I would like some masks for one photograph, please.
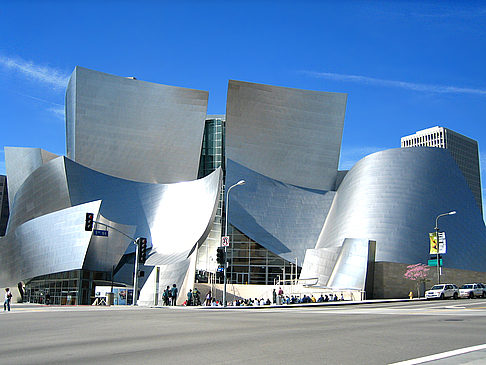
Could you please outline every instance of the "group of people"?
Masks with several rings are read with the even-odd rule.
[[[199,290],[196,287],[193,291],[191,288],[187,294],[187,299],[184,304],[184,305],[189,306],[197,306],[201,305],[200,294]]]
[[[285,296],[281,286],[278,291],[274,288],[273,293],[273,300],[261,298],[236,299],[227,304],[231,306],[261,306],[275,304],[273,305],[309,303],[318,303],[334,301],[345,301],[343,294],[342,292],[339,299],[336,293],[322,294],[317,298],[313,295],[293,296],[295,295]],[[182,305],[189,306],[197,306],[201,305],[210,306],[223,306],[223,303],[212,296],[211,291],[206,294],[204,302],[201,302],[200,291],[196,288],[194,290],[190,288],[186,299]],[[162,295],[164,304],[166,306],[175,306],[177,302],[178,289],[175,283],[171,286],[173,287],[167,286]]]
[[[167,286],[162,295],[162,298],[165,306],[175,306],[177,302],[178,293],[178,289],[175,283],[171,286],[173,287]]]
[[[229,304],[235,306],[259,306],[275,304],[276,305],[280,305],[285,304],[285,305],[305,303],[318,303],[334,301],[344,301],[345,299],[342,292],[339,299],[336,293],[332,294],[322,294],[317,298],[312,295],[294,296],[295,295],[287,296],[283,296],[283,290],[279,287],[279,291],[273,290],[273,304],[269,299],[259,298],[261,299],[256,298],[252,299],[236,300]]]

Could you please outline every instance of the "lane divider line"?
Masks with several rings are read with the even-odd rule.
[[[486,344],[482,344],[484,345],[479,345],[455,350],[441,353],[427,356],[395,363],[389,365],[411,365],[420,364],[431,361],[438,360],[467,353],[486,349]]]

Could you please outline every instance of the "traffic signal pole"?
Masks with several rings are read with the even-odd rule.
[[[139,252],[140,240],[144,239],[146,244],[146,238],[140,237],[134,238],[121,231],[116,228],[104,223],[97,221],[93,220],[93,213],[86,213],[86,218],[85,231],[92,231],[93,227],[93,223],[99,224],[111,229],[119,233],[128,238],[136,245],[136,249],[134,273],[133,298],[133,305],[137,305],[138,291],[138,281],[139,259]]]
[[[133,306],[137,306],[138,290],[138,280],[139,260],[139,242],[140,238],[136,238],[138,239],[134,242],[136,245],[135,265],[134,270],[134,276],[133,295]]]

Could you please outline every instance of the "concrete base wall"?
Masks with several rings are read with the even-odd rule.
[[[417,297],[417,282],[409,280],[404,277],[408,264],[403,264],[387,262],[375,262],[373,291],[374,289],[374,298],[407,298],[411,290],[414,297]],[[455,284],[459,287],[463,284],[468,283],[481,282],[486,283],[486,272],[480,272],[463,270],[446,268],[442,268],[441,279],[441,283],[451,283]],[[426,283],[420,285],[420,296],[423,296],[425,291],[437,283],[437,267],[431,267],[429,271]]]

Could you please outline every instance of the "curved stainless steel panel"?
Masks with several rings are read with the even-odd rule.
[[[50,213],[67,208],[71,206],[70,202],[64,162],[64,157],[58,157],[42,165],[30,174],[19,188],[16,194],[13,206],[10,214],[7,233],[12,232],[21,224],[38,217]]]
[[[85,212],[92,212],[97,215],[100,207],[101,201],[96,201],[90,203],[68,208],[33,219],[19,226],[15,231],[0,239],[0,261],[2,265],[0,272],[0,281],[3,286],[16,285],[19,281],[42,275],[59,272],[82,269],[92,232],[84,231]]]
[[[77,66],[74,71],[66,91],[66,129],[68,158],[97,171],[121,178],[140,182],[159,183],[171,183],[196,179],[198,170],[203,132],[207,108],[208,92],[163,85],[111,75]]]
[[[36,255],[32,256],[32,250],[12,252],[12,246],[24,240],[35,242],[39,250],[49,242],[42,237],[50,232],[51,238],[56,237],[58,228],[75,231],[67,214],[64,220],[63,213],[69,207],[83,209],[83,216],[74,224],[83,226],[89,202],[102,200],[99,219],[121,229],[129,235],[147,237],[152,246],[152,253],[146,265],[162,264],[167,265],[183,263],[199,244],[207,237],[216,211],[221,182],[221,168],[201,180],[166,185],[142,183],[116,178],[92,170],[61,156],[38,168],[25,181],[18,192],[7,240],[2,242],[5,252],[10,252],[12,258],[21,258],[39,266],[42,274],[62,271],[43,262],[43,258]],[[111,266],[117,263],[130,242],[112,230],[108,237],[93,237],[86,242],[86,249],[89,242],[89,250],[84,252],[80,268],[103,271],[111,271]],[[69,252],[71,246],[77,247],[76,235],[63,238],[63,248]],[[58,254],[59,265],[63,268],[62,257]],[[29,222],[41,222],[36,224],[28,225]],[[39,238],[35,240],[37,229]],[[23,275],[18,280],[27,278]]]
[[[314,248],[336,192],[328,191],[321,191],[297,187],[274,180],[247,168],[227,158],[226,186],[230,186],[242,179],[246,181],[245,185],[232,190],[229,199],[229,222],[246,235],[274,253],[292,262],[297,258],[302,264],[306,249]]]
[[[333,190],[336,179],[342,135],[347,94],[303,90],[230,80],[228,87],[226,125],[226,157],[252,170],[276,180],[289,184],[323,190]]]
[[[8,178],[9,209],[12,210],[14,204],[15,196],[19,188],[30,175],[34,171],[45,163],[59,156],[38,148],[6,147],[4,148],[5,154],[6,170]]]
[[[196,244],[200,244],[208,235],[216,210],[221,181],[222,172],[220,168],[203,179],[172,184],[156,184],[140,183],[121,179],[100,173],[80,165],[65,158],[66,169],[70,196],[72,205],[76,205],[101,198],[103,202],[100,213],[108,220],[122,224],[136,227],[135,236],[146,236],[153,246],[152,254],[147,261],[147,265],[168,264],[176,262],[186,258],[193,249]]]
[[[100,271],[111,272],[113,265],[117,265],[120,260],[132,241],[120,233],[114,230],[96,223],[94,225],[94,229],[109,230],[108,237],[92,235],[90,240],[88,249],[83,266],[83,269],[95,271]],[[95,214],[95,220],[109,225],[110,226],[123,232],[129,236],[133,237],[136,227],[132,226],[119,224],[106,219],[101,214],[96,217]]]
[[[369,252],[374,250],[375,242],[362,239],[357,239],[347,238],[344,242],[331,275],[327,284],[328,287],[345,289],[343,288],[364,290],[368,271],[368,266],[370,259],[374,261],[374,254]]]
[[[181,306],[186,299],[188,290],[194,288],[195,264],[195,259],[196,253],[194,253],[182,260],[172,264],[162,265],[157,265],[157,268],[153,270],[152,271],[141,289],[138,304],[148,306],[155,304],[155,296],[158,292],[158,303],[163,303],[162,294],[167,285],[168,286],[172,287],[172,284],[176,283],[178,290],[178,295],[177,304]],[[159,277],[157,281],[157,273]],[[158,282],[158,289],[156,286]],[[159,270],[158,274],[157,269]]]
[[[423,147],[396,149],[379,152],[368,156],[359,161],[347,174],[340,186],[318,241],[316,248],[340,247],[346,238],[362,238],[376,241],[376,261],[382,261],[411,264],[425,261],[429,256],[428,233],[434,230],[436,216],[456,209],[457,215],[442,217],[439,221],[439,228],[447,233],[447,252],[444,256],[444,266],[452,268],[477,271],[485,271],[486,246],[486,230],[480,211],[463,175],[447,150]]]

